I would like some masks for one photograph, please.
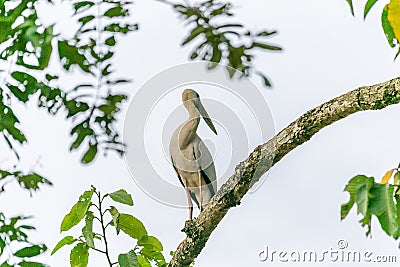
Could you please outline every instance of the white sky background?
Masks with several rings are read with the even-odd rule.
[[[343,189],[348,180],[358,173],[380,178],[387,170],[398,165],[400,146],[398,142],[400,108],[396,105],[380,111],[358,113],[323,129],[308,142],[287,155],[271,170],[266,181],[258,191],[245,197],[241,205],[230,210],[213,234],[197,260],[195,266],[282,266],[278,263],[261,263],[256,254],[267,245],[273,249],[321,251],[336,247],[339,239],[348,240],[350,249],[369,250],[378,255],[400,255],[396,242],[385,235],[375,219],[372,239],[366,237],[353,210],[348,219],[340,222],[340,205],[349,199]],[[258,56],[257,67],[267,73],[274,85],[272,90],[262,88],[270,105],[278,131],[305,112],[319,104],[359,86],[379,83],[398,76],[400,60],[393,62],[395,51],[388,46],[380,25],[380,11],[385,2],[379,2],[364,23],[361,17],[364,1],[356,1],[357,18],[353,18],[345,0],[257,1],[235,1],[237,20],[255,28],[277,29],[279,33],[272,41],[285,47],[283,53],[265,53]],[[181,230],[188,215],[186,209],[171,208],[155,201],[139,190],[129,175],[124,160],[114,155],[98,157],[94,164],[83,166],[79,163],[81,153],[68,153],[70,127],[61,116],[51,117],[44,111],[38,111],[33,104],[16,108],[29,142],[21,151],[24,167],[29,169],[40,156],[40,165],[36,169],[54,182],[54,187],[43,189],[31,197],[14,185],[7,187],[6,193],[0,195],[0,209],[10,216],[19,213],[36,215],[32,222],[39,230],[31,235],[38,241],[43,241],[52,249],[58,240],[65,236],[59,234],[59,226],[63,217],[77,200],[80,194],[93,184],[103,192],[111,192],[123,187],[133,195],[136,206],[119,209],[133,214],[144,222],[149,234],[157,236],[164,245],[166,256],[185,237]],[[141,24],[141,30],[121,40],[115,63],[118,75],[131,78],[135,81],[126,88],[131,96],[149,78],[168,67],[187,62],[189,48],[181,48],[179,44],[187,31],[168,7],[156,1],[137,1],[133,9],[133,19]],[[63,248],[55,256],[45,255],[42,260],[54,267],[69,266],[69,249]],[[110,243],[115,260],[117,253],[129,251],[134,243],[122,235]],[[51,8],[51,17],[66,21],[69,15],[63,8]],[[103,256],[92,252],[89,266],[105,266]],[[77,83],[81,77],[72,75],[65,79],[67,84]],[[321,266],[339,266],[324,262]],[[0,160],[9,157],[2,154]],[[121,115],[120,131],[123,124]],[[367,266],[379,266],[372,263]]]

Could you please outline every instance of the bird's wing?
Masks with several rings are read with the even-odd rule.
[[[195,157],[199,159],[199,163],[201,171],[201,174],[207,185],[208,186],[212,196],[216,193],[217,189],[217,184],[215,168],[212,156],[208,149],[202,141],[200,141],[199,144],[198,150],[197,152],[194,148]]]
[[[173,160],[172,155],[171,158],[172,165],[175,171],[182,186],[185,188],[184,184],[181,178],[177,168],[176,167]],[[191,197],[198,207],[199,207],[199,203],[197,199],[195,194],[189,189],[190,195]]]

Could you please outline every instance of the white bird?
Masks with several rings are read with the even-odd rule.
[[[207,148],[196,132],[200,121],[201,115],[212,131],[217,134],[216,129],[203,106],[197,92],[191,89],[185,89],[182,94],[182,101],[189,114],[188,120],[176,129],[171,139],[169,147],[173,166],[180,181],[186,192],[189,210],[189,219],[192,220],[193,209],[192,198],[201,212],[206,204],[207,205],[216,192],[217,188],[216,174],[212,156]]]

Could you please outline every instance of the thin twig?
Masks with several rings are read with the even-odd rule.
[[[102,211],[102,207],[101,198],[100,192],[98,192],[99,209],[100,217],[101,226],[103,235],[103,239],[105,246],[105,254],[106,256],[110,267],[112,267],[113,264],[112,264],[109,253],[108,244],[106,236],[106,229],[104,223],[104,219]]]
[[[92,249],[96,251],[101,253],[106,254],[106,252],[102,250],[92,247],[89,247]]]

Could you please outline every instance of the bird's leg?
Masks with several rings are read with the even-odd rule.
[[[202,186],[201,172],[199,171],[198,170],[199,184],[199,201],[200,213],[203,209],[203,201]]]
[[[187,197],[188,204],[189,210],[189,220],[192,220],[193,216],[193,206],[192,201],[190,195],[189,188],[188,190],[187,184],[185,179],[182,179],[182,181],[184,185]]]

